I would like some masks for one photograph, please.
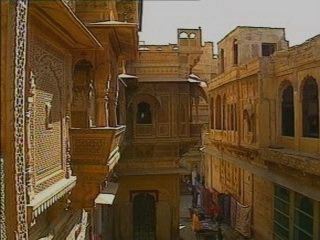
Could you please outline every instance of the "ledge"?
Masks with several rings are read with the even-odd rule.
[[[305,173],[312,174],[318,176],[320,176],[320,158],[318,155],[314,154],[310,154],[287,149],[276,149],[269,148],[265,149],[261,149],[260,151],[261,157],[264,161],[271,162],[281,165],[285,166],[301,171]]]
[[[38,194],[35,197],[27,206],[28,210],[31,212],[33,217],[37,217],[38,216],[56,202],[72,189],[75,187],[77,178],[74,176],[72,176],[68,179],[63,179],[54,184]]]
[[[190,172],[183,168],[158,168],[140,169],[136,168],[138,169],[121,169],[117,170],[117,174],[120,176],[126,176],[145,175],[168,175],[185,174],[189,174]]]
[[[319,189],[315,186],[311,184],[302,184],[301,181],[290,176],[281,174],[270,170],[265,166],[259,166],[245,161],[218,150],[211,147],[205,147],[202,152],[227,161],[233,164],[242,169],[244,169],[256,175],[276,184],[278,184],[295,191],[299,193],[317,201],[320,201],[320,193]]]

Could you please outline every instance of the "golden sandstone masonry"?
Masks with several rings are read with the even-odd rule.
[[[320,42],[319,35],[300,45],[288,48],[283,29],[244,27],[238,27],[218,43],[219,55],[219,66],[220,74],[209,82],[208,96],[210,100],[210,131],[207,135],[204,151],[205,155],[206,186],[210,189],[229,194],[242,204],[252,206],[252,236],[256,239],[319,239],[319,171],[319,106],[319,46]]]
[[[181,176],[188,176],[196,165],[204,178],[203,186],[209,194],[223,193],[231,197],[246,210],[250,209],[248,225],[236,226],[250,231],[251,239],[272,240],[311,240],[320,238],[320,166],[319,115],[320,37],[316,36],[297,46],[289,47],[284,28],[250,27],[237,27],[218,43],[218,54],[213,56],[214,42],[202,42],[202,29],[177,29],[177,43],[165,45],[138,44],[138,34],[142,25],[142,1],[65,1],[1,0],[1,89],[0,238],[9,240],[88,239],[133,240],[140,239],[179,240],[179,213]]]

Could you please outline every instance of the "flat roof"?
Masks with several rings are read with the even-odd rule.
[[[224,40],[230,35],[238,29],[265,29],[265,30],[269,29],[284,30],[286,29],[284,28],[268,27],[263,27],[259,26],[261,27],[251,26],[238,26],[232,30],[226,35],[224,36],[226,37],[222,37],[224,38],[216,43],[218,44]]]

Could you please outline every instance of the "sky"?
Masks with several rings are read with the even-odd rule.
[[[177,28],[202,28],[203,41],[212,41],[216,43],[237,26],[252,26],[275,27],[282,27],[286,28],[286,37],[291,46],[302,43],[306,40],[320,33],[320,0],[175,0],[143,0],[143,14],[142,31],[140,34],[140,41],[145,41],[146,44],[160,44],[177,43]]]

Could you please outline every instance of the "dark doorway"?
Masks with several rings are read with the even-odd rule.
[[[147,193],[142,193],[134,197],[133,204],[133,214],[134,236],[134,240],[155,240],[156,238],[156,209],[155,200],[154,196],[151,195]]]
[[[282,95],[281,111],[282,117],[282,135],[285,136],[289,136],[293,137],[295,133],[294,128],[294,104],[293,93],[293,89],[292,85],[289,85],[283,90]]]
[[[315,138],[319,138],[319,113],[318,92],[318,85],[315,79],[314,79],[310,77],[305,81],[305,83],[303,87],[303,98],[302,102],[303,112],[302,111],[303,119],[303,136],[306,137]]]

